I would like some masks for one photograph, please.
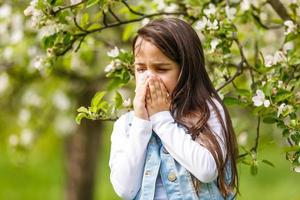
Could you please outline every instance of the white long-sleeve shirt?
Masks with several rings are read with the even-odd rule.
[[[116,193],[123,199],[133,199],[141,186],[143,175],[143,170],[148,142],[151,138],[152,130],[160,137],[163,145],[174,159],[194,175],[198,179],[202,182],[210,182],[215,179],[218,175],[216,164],[212,154],[205,148],[191,138],[184,128],[175,123],[173,118],[169,111],[161,111],[151,116],[149,121],[134,116],[128,134],[126,131],[129,125],[126,122],[126,115],[129,113],[123,115],[115,122],[111,138],[111,150],[109,164],[111,170],[110,179]],[[222,127],[217,117],[217,115],[210,105],[209,105],[211,113],[208,122],[208,124],[216,135],[224,156],[226,155],[226,150],[223,143],[224,139],[222,132]],[[158,178],[156,185],[156,197],[165,197],[163,186]],[[214,101],[220,111],[223,121],[225,118],[223,108],[215,99]]]

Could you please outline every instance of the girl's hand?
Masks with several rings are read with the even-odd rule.
[[[158,112],[163,111],[168,111],[170,107],[170,104],[171,100],[168,92],[163,82],[158,78],[153,76],[149,78],[148,91],[146,97],[146,105],[149,116],[149,117]]]
[[[147,91],[148,81],[147,79],[143,79],[143,80],[139,82],[136,86],[135,92],[135,96],[133,101],[134,113],[136,117],[146,120],[149,120],[149,116],[146,107],[146,95]]]

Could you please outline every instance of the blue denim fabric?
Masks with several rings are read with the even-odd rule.
[[[157,180],[158,173],[160,173],[163,184],[166,191],[167,196],[169,200],[199,200],[197,199],[206,200],[224,200],[217,186],[217,182],[216,180],[209,183],[201,183],[199,192],[198,197],[193,185],[191,176],[190,172],[178,163],[167,151],[162,144],[160,139],[153,130],[151,138],[148,144],[146,155],[146,159],[144,167],[144,174],[141,187],[134,199],[137,200],[153,200],[155,192],[156,178]],[[231,180],[230,173],[225,173],[225,179],[227,183]],[[226,200],[233,199],[233,193],[226,198]],[[228,172],[230,172],[230,165],[226,165]]]

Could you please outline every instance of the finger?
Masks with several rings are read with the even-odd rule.
[[[150,93],[150,91],[149,87],[147,87],[146,96],[146,101],[149,103],[153,102],[152,101]]]
[[[142,101],[145,101],[147,93],[148,87],[147,83],[143,83],[143,85],[141,85],[140,90],[141,91],[136,94],[139,95],[142,99]]]
[[[152,79],[150,79],[149,81],[149,85],[151,100],[154,101],[152,100],[157,99],[157,94],[156,89],[154,84],[154,80]]]
[[[155,77],[155,82],[154,83],[157,95],[159,96],[157,97],[164,97],[164,95],[161,88],[160,84],[160,80],[156,78]]]
[[[160,85],[161,90],[163,95],[163,97],[165,97],[169,98],[170,96],[162,80],[160,79],[159,83]]]

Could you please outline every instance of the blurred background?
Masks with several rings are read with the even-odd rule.
[[[82,119],[81,125],[76,124],[77,109],[81,106],[89,106],[92,98],[97,91],[104,90],[108,87],[113,87],[104,71],[111,61],[107,52],[117,46],[130,52],[130,42],[137,28],[146,23],[146,20],[124,26],[120,26],[87,36],[80,41],[75,41],[71,52],[67,49],[69,42],[74,38],[64,36],[73,32],[80,31],[78,26],[68,27],[69,22],[74,22],[73,16],[80,15],[80,25],[84,25],[89,19],[98,20],[105,14],[100,12],[99,16],[94,4],[105,5],[104,1],[88,1],[90,15],[86,15],[80,12],[86,7],[76,8],[68,13],[62,13],[58,18],[56,14],[44,20],[42,10],[47,11],[47,6],[78,4],[82,1],[58,1],[0,0],[0,184],[0,200],[27,200],[93,199],[106,200],[119,199],[115,193],[110,182],[108,162],[110,150],[110,138],[113,122]],[[256,199],[261,200],[300,200],[300,192],[299,188],[300,174],[293,171],[293,167],[286,159],[286,155],[282,148],[288,145],[282,137],[282,130],[270,124],[262,124],[257,152],[258,162],[257,174],[251,166],[239,163],[239,174],[240,194],[237,199],[246,200]],[[236,105],[228,105],[241,150],[253,147],[255,142],[257,118],[247,109]],[[245,42],[247,56],[253,54],[250,49],[254,47],[247,38],[254,36],[262,40],[265,45],[266,52],[279,47],[278,36],[283,34],[283,30],[275,30],[271,32],[253,29],[245,14],[240,36]],[[162,1],[128,1],[129,4],[142,11],[149,9],[155,11],[160,7],[169,5],[166,9],[171,12],[173,7]],[[124,3],[113,7],[123,17],[132,17]],[[65,51],[52,48],[61,38],[65,41],[61,44],[67,44]],[[236,85],[245,85],[247,81],[242,78],[236,81]],[[206,5],[211,1],[198,2],[200,7]],[[107,17],[107,22],[112,22],[115,18],[111,15]],[[223,89],[221,94],[226,94],[231,87]],[[221,79],[214,78],[214,83],[219,84]],[[129,98],[128,92],[124,89],[123,94]],[[254,1],[257,5],[265,1]],[[235,0],[236,4],[243,1]],[[47,26],[39,24],[45,22]],[[237,47],[233,52],[238,52]],[[269,161],[264,164],[263,160]]]

